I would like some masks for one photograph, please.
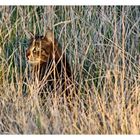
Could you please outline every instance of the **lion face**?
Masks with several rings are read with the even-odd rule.
[[[48,30],[45,36],[38,36],[32,37],[30,42],[29,46],[26,51],[26,57],[29,63],[32,64],[41,64],[48,61],[50,59],[54,58],[53,56],[55,56],[55,61],[59,59],[61,55],[61,51],[58,47],[58,43],[57,42],[54,38],[53,33],[51,30]]]
[[[50,58],[52,49],[52,43],[48,40],[47,39],[47,38],[40,36],[42,37],[36,37],[33,39],[31,41],[28,48],[27,47],[26,53],[26,57],[29,63],[34,64],[40,64],[44,62],[48,62],[46,61]]]

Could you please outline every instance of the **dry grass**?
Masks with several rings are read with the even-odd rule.
[[[80,6],[78,7],[74,6],[70,7],[66,6],[40,7],[25,7],[1,6],[0,9],[0,89],[0,133],[3,134],[140,134],[140,31],[140,11],[138,6],[133,7],[105,6]],[[74,85],[79,84],[77,97],[73,103],[73,111],[69,111],[65,103],[63,103],[61,97],[57,96],[53,97],[49,93],[46,103],[46,110],[44,113],[39,104],[38,96],[37,95],[39,90],[37,82],[31,83],[30,77],[27,75],[28,65],[25,58],[25,50],[28,46],[27,31],[31,31],[38,34],[45,34],[46,27],[48,26],[54,29],[55,35],[62,47],[67,52],[74,76],[73,83]],[[75,93],[75,89],[70,87],[71,93]],[[24,80],[26,77],[28,80]]]

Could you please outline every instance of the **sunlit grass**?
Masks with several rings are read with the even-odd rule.
[[[0,16],[1,20],[0,27],[0,133],[3,134],[140,134],[140,60],[140,43],[139,39],[140,23],[139,17],[140,13],[138,6],[134,7],[130,6],[123,7],[115,6],[74,6],[70,7],[68,6],[38,7],[24,6],[26,7],[0,6]],[[53,96],[48,90],[48,96],[46,102],[45,112],[42,108],[38,97],[39,87],[38,83],[36,81],[32,81],[28,73],[29,66],[25,57],[25,51],[28,46],[28,40],[27,31],[30,31],[36,34],[44,35],[47,27],[53,28],[56,37],[59,42],[62,49],[67,55],[70,63],[73,75],[72,85],[68,87],[71,94],[75,93],[76,97],[72,103],[72,111],[70,111],[64,98],[58,95],[57,91],[53,94],[59,96]],[[78,93],[76,93],[75,87],[78,87]]]

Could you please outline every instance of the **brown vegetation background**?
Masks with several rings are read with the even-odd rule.
[[[1,6],[0,9],[0,134],[140,134],[140,6],[54,6]],[[78,100],[74,100],[73,111],[69,111],[66,105],[62,103],[61,98],[57,97],[48,96],[46,112],[42,112],[39,103],[37,95],[38,92],[37,83],[31,84],[27,73],[29,67],[25,57],[25,51],[28,46],[28,38],[26,32],[31,31],[36,34],[44,35],[47,28],[48,27],[52,28],[55,34],[55,36],[61,45],[63,50],[67,53],[74,77],[73,81],[77,85],[78,83]],[[70,92],[75,92],[73,88]],[[29,80],[25,81],[25,77]]]

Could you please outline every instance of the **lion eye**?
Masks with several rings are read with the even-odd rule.
[[[41,51],[40,50],[40,48],[38,47],[34,47],[33,52],[34,53]]]
[[[35,51],[37,50],[33,49],[33,53],[37,52]]]

